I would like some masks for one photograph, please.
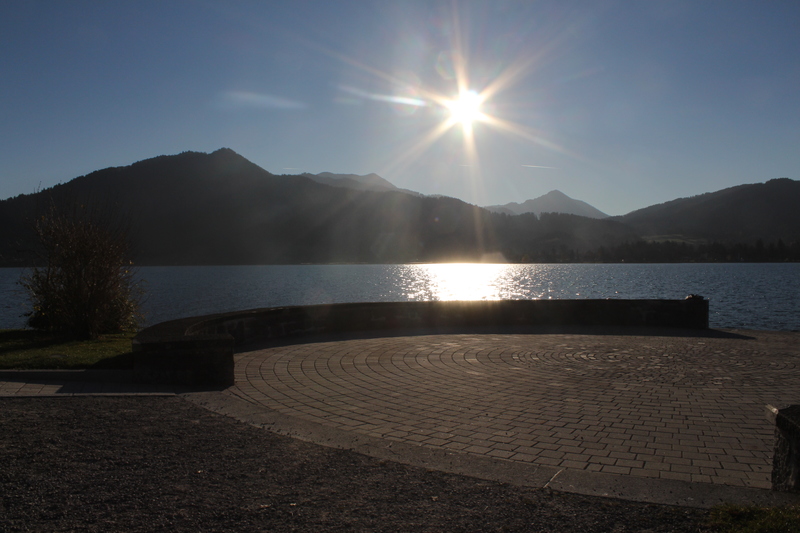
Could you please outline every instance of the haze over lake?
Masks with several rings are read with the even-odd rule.
[[[148,325],[180,317],[263,307],[375,301],[521,299],[635,298],[681,299],[690,294],[700,294],[710,300],[710,326],[714,328],[733,328],[800,331],[800,264],[736,264],[412,264],[390,265],[307,265],[143,267],[138,270],[139,277],[145,281],[146,297],[143,307]],[[21,269],[1,268],[0,276],[0,328],[23,328],[27,302],[17,283]]]

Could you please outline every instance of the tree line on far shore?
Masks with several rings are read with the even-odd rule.
[[[603,246],[584,252],[576,251],[562,246],[554,247],[518,257],[509,258],[512,262],[535,263],[674,263],[699,262],[717,263],[734,262],[800,262],[800,242],[784,243],[782,239],[766,243],[759,238],[754,244],[744,243],[691,243],[668,240],[662,241],[649,241],[639,240],[632,242],[627,242],[614,246]]]

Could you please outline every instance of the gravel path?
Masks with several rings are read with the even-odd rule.
[[[644,504],[518,487],[421,469],[286,438],[204,410],[178,397],[0,398],[0,531],[410,531],[479,531],[682,532],[701,531],[706,511]]]

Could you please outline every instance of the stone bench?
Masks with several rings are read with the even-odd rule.
[[[212,385],[227,386],[233,384],[233,354],[235,346],[257,340],[274,340],[289,337],[356,332],[414,330],[424,329],[433,331],[460,328],[551,326],[604,326],[669,327],[699,329],[708,329],[708,301],[700,297],[691,297],[684,300],[519,300],[473,301],[377,302],[267,308],[180,319],[162,323],[142,330],[133,340],[134,372],[140,381],[189,385]]]
[[[800,491],[800,405],[794,405],[781,409],[767,405],[767,417],[775,426],[775,444],[773,460],[772,481],[773,490],[780,491]]]

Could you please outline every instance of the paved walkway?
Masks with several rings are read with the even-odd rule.
[[[129,373],[111,370],[0,370],[0,397],[19,396],[59,396],[92,395],[172,395],[188,392],[188,388],[160,385],[132,384]]]
[[[645,500],[685,504],[707,489],[686,489],[682,482],[719,487],[721,501],[729,501],[732,488],[769,488],[774,430],[765,417],[765,405],[800,404],[800,333],[712,331],[706,334],[685,336],[557,334],[457,334],[357,339],[275,346],[237,354],[236,385],[223,392],[186,394],[187,399],[226,414],[315,442],[348,447],[389,459],[386,448],[421,458],[414,463],[467,474],[515,482],[515,474],[528,473],[521,482],[580,492],[590,480],[605,479],[603,487],[591,493],[635,498],[659,480],[661,494]],[[0,395],[131,394],[182,393],[180,389],[138,386],[124,383],[81,382],[80,374],[0,372]],[[608,490],[609,484],[622,479],[625,490]],[[663,496],[675,490],[684,490],[684,497]],[[452,466],[457,459],[464,468]]]
[[[231,391],[243,398],[292,417],[368,436],[521,463],[642,477],[769,489],[774,429],[766,420],[765,405],[800,404],[800,333],[739,332],[743,335],[689,337],[593,335],[444,335],[366,339],[275,347],[242,354],[237,363],[237,386]]]

